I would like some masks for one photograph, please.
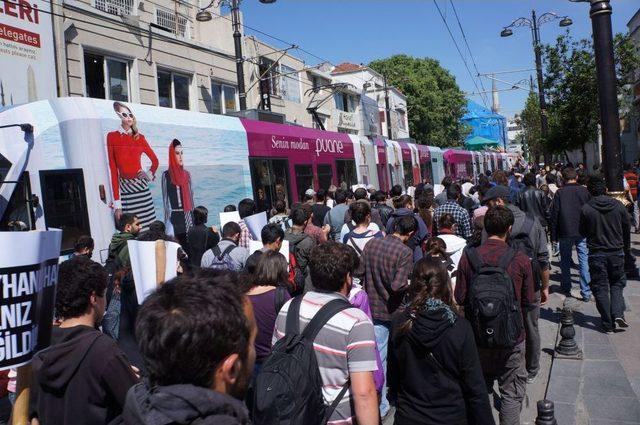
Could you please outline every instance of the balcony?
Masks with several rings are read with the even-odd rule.
[[[94,7],[97,9],[110,14],[118,16],[123,16],[134,15],[137,8],[137,0],[94,0]]]
[[[172,33],[177,36],[183,38],[190,38],[189,21],[187,17],[165,8],[157,7],[156,10],[156,25],[167,31]]]

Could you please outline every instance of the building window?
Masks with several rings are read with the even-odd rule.
[[[92,98],[97,98],[108,99],[116,101],[129,101],[129,84],[128,80],[129,70],[129,66],[127,61],[90,53],[84,53],[85,86],[86,96]]]
[[[156,24],[163,29],[176,35],[177,36],[185,38],[189,38],[189,22],[187,17],[165,8],[157,7],[156,10]]]
[[[282,93],[282,97],[287,100],[295,102],[300,103],[300,88],[299,75],[295,69],[285,65],[280,66],[281,81]]]
[[[191,77],[166,71],[162,71],[158,70],[157,75],[159,106],[186,110],[190,110],[190,98],[189,94],[190,90],[190,78]]]
[[[94,7],[104,12],[118,16],[133,15],[135,14],[137,3],[135,0],[94,0]]]
[[[238,110],[236,94],[236,87],[213,81],[211,82],[212,92],[212,97],[211,112],[215,114],[224,114]]]
[[[398,128],[402,130],[406,130],[406,115],[404,111],[402,110],[396,110],[397,116]]]
[[[278,77],[278,64],[271,60],[263,57],[260,61],[259,72],[261,79],[261,89],[262,93],[271,95],[280,96],[280,86],[279,84],[280,80]]]
[[[355,96],[344,93],[334,93],[335,104],[337,109],[346,112],[352,112],[350,113],[356,112],[357,105],[357,101]]]
[[[327,121],[328,117],[326,115],[318,114],[317,117],[321,122],[325,131],[327,128]],[[323,130],[323,129],[317,122],[315,118],[312,121],[312,126],[314,129]]]

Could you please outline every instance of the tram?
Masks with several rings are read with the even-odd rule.
[[[153,203],[153,218],[169,224],[181,209],[184,191],[191,192],[192,206],[203,205],[211,211],[209,224],[217,224],[217,211],[246,197],[253,198],[261,210],[267,210],[278,198],[290,205],[303,199],[306,189],[327,189],[331,186],[351,188],[357,185],[370,186],[387,191],[396,183],[405,188],[424,181],[439,183],[445,175],[474,178],[487,170],[505,169],[516,160],[507,154],[444,149],[376,137],[372,138],[233,117],[95,99],[74,97],[53,99],[15,106],[0,112],[0,126],[27,123],[33,125],[33,133],[24,133],[20,127],[0,128],[0,230],[7,230],[18,225],[28,229],[62,228],[63,232],[62,255],[70,253],[77,237],[90,234],[95,240],[95,260],[105,262],[109,242],[114,231],[114,210],[121,205],[118,191],[113,187],[132,181],[125,171],[137,166],[143,172],[143,185]],[[108,149],[107,139],[126,140],[128,133],[136,146],[144,140],[149,149],[124,149],[116,155]],[[171,166],[186,170],[188,178],[172,186]],[[170,157],[180,151],[180,157]]]

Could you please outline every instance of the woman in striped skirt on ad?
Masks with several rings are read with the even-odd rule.
[[[107,148],[113,198],[116,220],[118,220],[123,212],[134,214],[139,218],[142,229],[146,230],[151,222],[156,219],[152,197],[148,184],[155,179],[155,174],[158,167],[158,159],[143,135],[138,130],[135,117],[129,107],[119,102],[114,102],[113,108],[121,120],[121,127],[117,130],[107,134]],[[151,167],[148,173],[142,169],[141,159],[143,153],[151,160]]]

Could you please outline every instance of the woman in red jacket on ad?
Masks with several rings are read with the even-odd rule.
[[[151,222],[156,219],[152,197],[148,184],[155,179],[155,174],[158,167],[158,159],[143,135],[139,133],[136,123],[136,119],[129,107],[119,102],[114,102],[113,106],[114,110],[121,120],[121,126],[118,130],[107,133],[107,148],[113,198],[116,219],[119,219],[123,212],[135,214],[140,220],[142,229],[146,230]],[[142,169],[141,159],[143,153],[151,160],[151,167],[148,173]]]

